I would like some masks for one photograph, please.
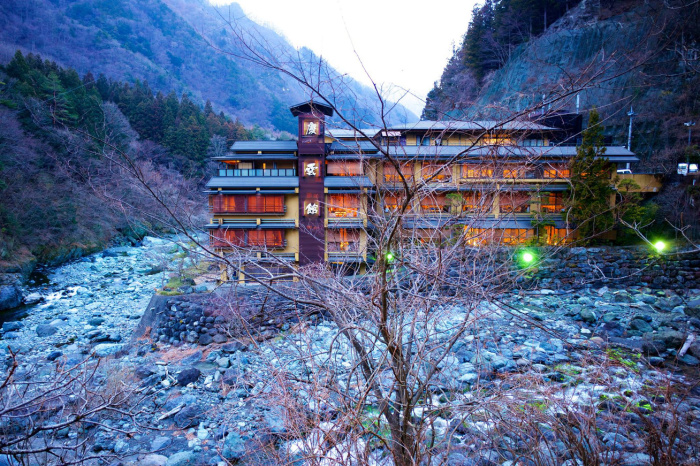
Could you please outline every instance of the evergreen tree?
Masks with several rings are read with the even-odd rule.
[[[577,149],[577,153],[571,161],[571,187],[567,194],[567,203],[570,208],[579,235],[585,242],[589,242],[603,233],[611,229],[614,223],[614,217],[610,205],[611,197],[614,193],[611,180],[612,166],[604,157],[605,150],[603,134],[598,111],[594,109],[590,111],[588,126],[583,133],[582,143]]]

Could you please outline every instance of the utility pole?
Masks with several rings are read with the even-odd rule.
[[[631,105],[630,110],[627,114],[628,115],[630,119],[628,136],[627,149],[631,152],[632,133],[633,119],[633,118],[636,114]],[[630,169],[630,163],[627,163],[626,166],[627,169]]]

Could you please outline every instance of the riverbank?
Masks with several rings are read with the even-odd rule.
[[[209,294],[215,283],[201,282],[183,286],[183,291],[196,293],[151,298],[155,291],[172,282],[170,275],[193,266],[179,239],[146,238],[140,247],[116,247],[48,271],[49,283],[33,289],[41,297],[22,321],[3,324],[1,358],[9,372],[15,360],[17,380],[49,384],[71,373],[80,374],[83,392],[100,401],[126,392],[112,411],[98,411],[88,419],[30,441],[27,447],[46,441],[56,446],[85,445],[78,453],[92,465],[118,461],[125,465],[178,466],[209,464],[313,464],[302,459],[308,455],[322,465],[322,456],[339,461],[351,454],[367,459],[368,464],[389,465],[387,450],[379,440],[388,438],[374,396],[363,397],[356,376],[356,358],[335,324],[317,313],[309,315],[253,287],[227,286]],[[430,419],[428,437],[433,439],[436,462],[443,464],[511,464],[519,458],[547,457],[554,464],[574,464],[578,454],[565,435],[575,435],[593,457],[623,465],[648,464],[653,461],[646,444],[651,433],[645,419],[678,427],[677,457],[688,460],[698,454],[692,440],[700,437],[700,393],[697,389],[700,346],[693,342],[683,355],[678,354],[690,335],[700,333],[700,290],[673,291],[634,286],[623,288],[601,287],[562,291],[543,288],[505,293],[495,302],[436,305],[425,318],[434,323],[418,341],[445,341],[459,322],[472,315],[474,321],[441,362],[433,384],[415,409],[415,415]],[[363,429],[349,431],[343,416],[352,405]],[[80,406],[66,402],[66,410],[52,410],[44,421],[56,422]],[[0,418],[0,435],[16,424]],[[570,424],[559,424],[564,411],[574,417]],[[249,308],[251,320],[241,321],[241,308]],[[52,457],[43,456],[38,463],[51,465]],[[667,442],[667,431],[655,434]]]

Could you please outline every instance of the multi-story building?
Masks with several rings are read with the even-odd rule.
[[[575,143],[561,143],[571,136],[566,129],[525,121],[513,121],[503,124],[485,121],[465,122],[425,121],[378,130],[351,131],[326,128],[326,117],[332,117],[333,109],[313,101],[291,107],[291,111],[298,120],[298,141],[236,141],[227,155],[213,158],[219,163],[218,174],[207,183],[211,220],[208,226],[212,247],[248,252],[248,264],[257,261],[278,268],[321,262],[349,265],[354,263],[360,270],[372,261],[371,234],[377,215],[389,215],[401,205],[405,184],[421,188],[403,218],[403,227],[415,230],[417,239],[434,240],[436,230],[450,236],[455,227],[466,230],[469,244],[475,246],[489,242],[511,245],[532,241],[534,237],[549,244],[565,242],[571,235],[562,214],[569,175],[569,161],[576,153]],[[607,146],[604,157],[621,168],[638,161],[634,154],[623,147]],[[247,265],[249,272],[255,272],[255,266]]]

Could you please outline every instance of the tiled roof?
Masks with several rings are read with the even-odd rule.
[[[299,186],[299,177],[212,177],[208,182],[206,188],[239,188],[243,189],[258,188],[295,188]]]

